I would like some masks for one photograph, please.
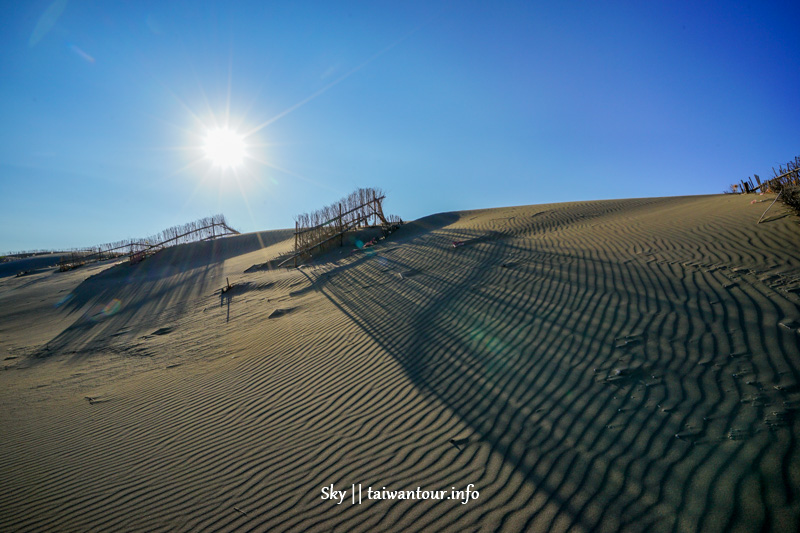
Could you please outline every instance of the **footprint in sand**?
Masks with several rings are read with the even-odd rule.
[[[109,399],[105,399],[98,397],[92,397],[86,396],[85,398],[91,406],[92,405],[99,403],[104,403],[110,401]]]
[[[281,317],[282,316],[293,311],[296,308],[288,308],[280,309],[280,308],[272,311],[268,317],[269,319]]]
[[[800,330],[800,323],[794,320],[788,319],[790,320],[785,320],[781,322],[779,322],[779,325],[787,329],[796,333]]]
[[[460,451],[461,451],[463,446],[466,446],[469,442],[469,438],[464,438],[460,439],[450,439],[449,442],[454,446]]]

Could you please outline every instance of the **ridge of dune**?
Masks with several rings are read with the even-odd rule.
[[[575,202],[442,213],[411,222],[371,249],[339,249],[297,269],[249,270],[291,250],[290,229],[175,247],[136,265],[96,265],[64,273],[43,272],[0,279],[0,395],[0,530],[7,531],[336,531],[413,530],[673,531],[800,530],[800,425],[800,241],[797,218],[784,210],[755,225],[764,207],[738,195]],[[347,489],[357,483],[374,489],[479,490],[478,499],[390,499],[338,504],[320,497],[323,486]],[[228,277],[234,288],[221,293]]]

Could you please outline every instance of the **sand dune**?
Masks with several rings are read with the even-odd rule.
[[[337,249],[298,269],[251,269],[292,249],[289,231],[265,232],[176,247],[134,266],[99,264],[64,273],[43,272],[0,279],[0,395],[0,530],[7,531],[384,531],[596,531],[797,531],[800,527],[800,425],[800,241],[797,218],[780,212],[755,225],[764,207],[741,195],[584,202],[445,213],[411,222],[371,249]],[[463,490],[471,483],[479,493],[478,499],[351,500],[351,484],[387,490]],[[342,502],[322,499],[322,487],[349,490]],[[234,289],[219,292],[228,277]]]
[[[66,254],[57,253],[47,253],[0,263],[0,279],[5,277],[16,276],[23,272],[27,275],[39,272],[46,269],[50,270],[59,263]]]

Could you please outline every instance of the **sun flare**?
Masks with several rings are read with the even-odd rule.
[[[228,129],[220,129],[212,129],[207,132],[204,148],[206,157],[211,160],[212,164],[224,168],[233,168],[240,165],[246,155],[246,146],[243,137]]]

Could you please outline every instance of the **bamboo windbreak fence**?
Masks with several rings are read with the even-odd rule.
[[[165,248],[181,244],[209,240],[221,237],[238,234],[238,231],[229,226],[223,214],[219,214],[184,224],[171,227],[144,239],[129,239],[104,244],[84,249],[74,250],[58,264],[61,270],[68,270],[89,262],[124,256],[128,256],[132,263],[139,262],[147,256]]]
[[[360,188],[347,196],[334,203],[310,213],[306,213],[296,216],[294,255],[288,259],[296,261],[297,257],[308,253],[314,249],[337,239],[342,243],[344,234],[349,231],[372,225],[379,225],[385,228],[401,223],[400,219],[395,216],[386,217],[383,212],[382,203],[386,196],[380,189],[370,188]]]
[[[731,188],[736,192],[745,193],[750,193],[759,191],[764,192],[781,192],[785,187],[796,186],[800,186],[800,157],[795,157],[795,159],[787,163],[786,167],[780,166],[777,170],[773,168],[774,177],[763,182],[758,175],[754,175],[755,184],[752,177],[745,180],[741,180],[739,184],[734,184]]]

